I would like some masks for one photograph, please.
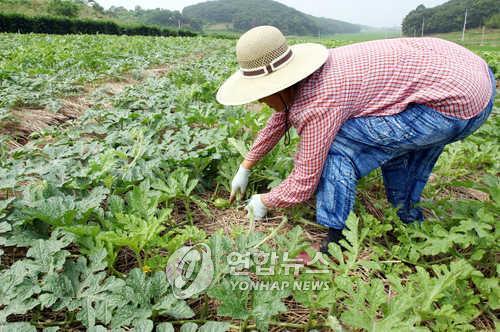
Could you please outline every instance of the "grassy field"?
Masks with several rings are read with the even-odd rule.
[[[500,30],[496,29],[486,29],[483,37],[483,33],[482,29],[475,29],[471,30],[467,30],[464,37],[464,40],[462,41],[462,32],[456,32],[441,34],[435,34],[431,35],[434,36],[452,41],[458,43],[467,47],[475,51],[500,51]]]
[[[483,37],[483,33],[482,29],[466,30],[464,41],[462,41],[462,32],[457,32],[437,34],[426,34],[423,36],[433,36],[445,39],[459,43],[467,47],[477,50],[491,51],[492,50],[500,50],[500,30],[496,29],[486,29]],[[333,39],[343,41],[359,42],[380,39],[404,37],[398,32],[392,31],[382,32],[364,32],[352,34],[337,34],[330,36],[322,36],[326,39]]]
[[[493,331],[499,327],[500,292],[498,255],[500,239],[499,226],[500,185],[498,100],[492,117],[471,137],[446,147],[425,190],[423,205],[427,219],[423,224],[403,225],[386,200],[379,169],[360,181],[355,209],[348,219],[344,246],[330,245],[331,258],[301,267],[296,255],[305,250],[313,257],[313,248],[325,235],[325,230],[315,224],[315,211],[311,202],[286,210],[274,210],[265,222],[248,221],[242,199],[232,205],[227,201],[229,184],[250,144],[273,112],[269,108],[253,105],[255,113],[244,107],[223,107],[213,98],[222,81],[236,69],[233,40],[102,36],[58,36],[1,34],[0,92],[4,101],[0,110],[0,144],[16,138],[8,134],[11,127],[24,125],[11,119],[19,112],[31,113],[30,105],[45,109],[43,115],[57,117],[68,103],[86,97],[81,112],[69,120],[26,134],[26,140],[13,149],[0,145],[0,331],[174,331],[353,331]],[[178,296],[186,285],[182,278],[172,282],[168,263],[174,252],[186,245],[209,250],[213,271],[191,263],[187,270],[201,277],[214,275],[209,287],[187,299]],[[292,145],[279,144],[252,171],[247,195],[265,191],[289,175],[299,137],[292,131]],[[74,89],[86,84],[122,84],[118,91]],[[244,289],[251,281],[271,285],[289,285],[276,289]],[[487,61],[498,64],[500,53],[490,50]],[[347,41],[323,40],[328,47],[344,45]],[[231,261],[233,257],[249,257],[249,263]],[[160,69],[160,75],[150,76],[141,73]],[[295,285],[323,285],[313,290],[308,287],[288,287]],[[297,273],[290,272],[289,263],[299,265]]]
[[[389,30],[387,31],[364,32],[356,33],[337,34],[330,36],[324,36],[324,38],[330,38],[336,40],[344,41],[359,42],[379,39],[394,38],[400,37],[402,35],[396,31]]]

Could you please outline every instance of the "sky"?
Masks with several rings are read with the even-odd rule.
[[[277,1],[301,11],[313,15],[337,19],[353,23],[377,27],[392,27],[399,26],[407,13],[422,3],[427,7],[432,7],[446,2],[448,0],[277,0]],[[158,8],[181,11],[186,6],[205,1],[195,0],[97,0],[99,4],[107,9],[111,6],[121,6],[131,9],[138,5],[145,9]]]

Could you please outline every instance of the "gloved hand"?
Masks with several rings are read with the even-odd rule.
[[[253,215],[255,220],[259,220],[264,218],[266,216],[267,212],[267,208],[264,204],[261,199],[261,194],[257,194],[252,196],[247,205],[245,208],[247,210],[249,215],[250,215],[250,211],[253,211]]]
[[[250,170],[240,165],[238,171],[234,177],[231,184],[231,189],[230,202],[231,204],[234,200],[236,196],[237,192],[241,192],[243,195],[245,191],[248,183],[249,173],[250,175]]]

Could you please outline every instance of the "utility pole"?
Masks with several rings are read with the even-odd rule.
[[[421,37],[425,36],[424,35],[424,30],[425,20],[424,16],[422,20],[421,33]]]
[[[462,40],[461,38],[462,42],[463,42],[465,38],[465,33],[467,20],[467,16],[468,12],[467,7],[465,11],[464,22],[462,34]]]
[[[483,25],[482,29],[482,33],[481,42],[480,46],[484,46],[484,42],[485,30],[485,26]]]

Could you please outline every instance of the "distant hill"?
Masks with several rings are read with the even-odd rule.
[[[100,0],[0,0],[0,13],[18,13],[30,16],[46,15],[87,19],[98,19],[111,20],[121,24],[144,24],[177,29],[178,28],[200,31],[203,29],[225,31],[242,32],[259,25],[273,25],[281,29],[287,35],[331,35],[339,33],[356,33],[366,28],[362,26],[328,18],[312,16],[272,0],[222,0],[205,2],[184,8],[183,12],[160,9],[144,9],[137,5],[133,10],[122,7],[111,6],[107,11],[99,4]]]
[[[463,29],[464,16],[466,8],[468,12],[467,23],[467,28],[474,28],[489,24],[496,15],[497,19],[500,12],[500,0],[451,0],[439,6],[428,8],[422,5],[419,6],[405,17],[402,24],[402,29],[404,34],[410,36],[421,34],[422,22],[424,22],[424,33],[437,33],[457,31]]]
[[[189,19],[202,21],[205,25],[215,27],[215,29],[226,29],[236,31],[245,31],[253,27],[261,25],[272,25],[277,27],[288,35],[316,35],[320,33],[323,35],[329,35],[337,33],[355,33],[360,31],[361,27],[358,25],[336,20],[311,16],[297,10],[275,1],[269,0],[215,0],[201,3],[186,7],[182,11],[183,16]]]

